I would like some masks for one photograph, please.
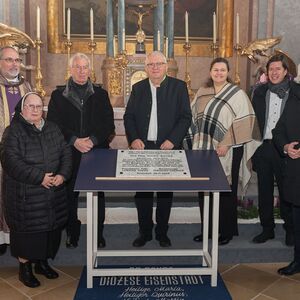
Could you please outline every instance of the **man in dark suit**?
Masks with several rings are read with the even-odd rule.
[[[299,116],[300,112],[300,85],[293,82],[292,81],[289,93],[289,100],[273,132],[273,140],[278,149],[285,161],[285,167],[283,179],[283,192],[285,199],[291,203],[292,207],[293,224],[295,240],[294,253],[294,257],[292,261],[289,265],[279,269],[278,273],[285,276],[292,275],[296,273],[300,273],[300,188],[299,190],[300,182],[300,178],[299,174],[300,166],[300,120]]]
[[[253,157],[253,169],[257,172],[258,184],[258,200],[260,221],[263,228],[263,232],[253,238],[253,243],[263,243],[270,239],[274,239],[274,230],[275,226],[273,209],[274,197],[274,176],[277,183],[280,199],[280,210],[281,216],[284,221],[284,227],[286,231],[286,245],[291,246],[294,244],[294,238],[292,222],[292,214],[291,205],[286,201],[282,192],[282,179],[283,175],[282,168],[284,162],[272,141],[272,131],[277,123],[284,108],[286,103],[290,98],[290,81],[288,77],[288,64],[285,57],[280,54],[271,57],[267,64],[268,82],[256,88],[254,92],[252,104],[256,114],[263,142],[261,146],[256,151]]]
[[[150,149],[170,150],[181,148],[182,141],[191,123],[191,113],[188,93],[186,83],[178,79],[167,76],[167,62],[165,57],[161,52],[155,51],[147,56],[145,63],[145,69],[149,78],[148,78],[137,83],[133,86],[130,98],[124,116],[124,122],[126,133],[130,147],[137,150]],[[153,222],[152,218],[153,198],[153,192],[138,192],[135,197],[135,201],[138,213],[139,229],[140,234],[133,242],[133,247],[141,247],[145,245],[147,241],[152,240],[152,234]],[[156,221],[157,225],[155,229],[156,238],[159,242],[161,247],[167,247],[171,246],[171,242],[167,235],[168,225],[172,202],[173,192],[157,192],[157,199]]]

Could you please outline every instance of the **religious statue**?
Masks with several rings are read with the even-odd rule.
[[[149,12],[145,11],[146,12],[132,10],[134,11],[132,11],[138,18],[137,22],[138,26],[138,30],[136,34],[136,43],[137,41],[136,48],[136,53],[145,53],[145,47],[144,43],[146,36],[144,30],[143,32],[142,25],[143,17],[149,15]]]

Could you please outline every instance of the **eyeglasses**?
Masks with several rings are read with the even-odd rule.
[[[22,59],[20,58],[18,58],[14,59],[10,57],[8,58],[4,58],[0,59],[3,60],[7,63],[11,64],[14,63],[18,64],[22,63]]]
[[[152,68],[157,67],[157,68],[161,67],[167,63],[164,62],[159,62],[155,63],[149,63],[148,62],[147,67]]]
[[[35,111],[35,110],[39,111],[39,112],[43,110],[43,106],[41,105],[25,104],[23,105],[28,108],[29,111]]]
[[[85,71],[89,69],[89,66],[87,65],[82,66],[78,65],[75,65],[71,67],[74,68],[78,71],[83,70]]]

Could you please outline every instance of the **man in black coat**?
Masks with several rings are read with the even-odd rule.
[[[73,164],[73,170],[71,179],[68,183],[68,198],[70,211],[68,223],[66,228],[67,232],[67,247],[72,248],[77,247],[80,231],[80,222],[77,215],[78,201],[78,192],[74,192],[74,187],[82,154],[88,152],[94,148],[108,148],[114,133],[114,125],[113,110],[107,92],[98,85],[92,84],[89,78],[90,72],[90,59],[84,54],[78,53],[71,57],[69,65],[71,76],[66,86],[62,86],[53,91],[49,104],[47,119],[57,123],[64,135],[67,142],[72,146]],[[105,247],[105,240],[103,237],[103,226],[105,215],[104,193],[98,193],[99,202],[98,203],[98,247]]]
[[[293,85],[288,78],[288,65],[283,55],[273,55],[270,59],[267,64],[268,82],[256,88],[254,92],[252,102],[257,118],[260,131],[263,141],[262,145],[257,149],[252,159],[254,169],[257,173],[258,183],[258,200],[260,221],[263,228],[263,232],[253,238],[253,243],[263,243],[270,239],[274,239],[274,229],[275,225],[274,220],[273,206],[274,200],[274,176],[277,183],[280,199],[280,210],[281,216],[284,221],[284,227],[286,231],[286,245],[291,246],[294,244],[294,238],[292,222],[292,213],[291,206],[286,200],[282,191],[282,179],[283,173],[282,168],[284,162],[272,141],[272,130],[278,121],[286,103],[292,98],[291,90]]]
[[[145,64],[145,69],[149,78],[136,83],[133,87],[126,109],[124,117],[124,122],[126,133],[130,147],[135,150],[152,149],[168,150],[181,148],[182,141],[191,123],[191,113],[188,92],[185,82],[178,79],[167,76],[167,62],[165,56],[160,52],[153,52],[146,57]],[[153,222],[152,218],[153,196],[153,192],[144,193],[138,192],[135,197],[135,201],[138,213],[139,229],[140,234],[133,242],[133,247],[141,247],[145,245],[147,241],[152,240],[152,234]],[[168,225],[173,196],[172,192],[157,192],[157,199],[156,221],[157,225],[155,229],[156,238],[162,247],[167,247],[171,246],[171,242],[167,235]]]
[[[300,187],[300,140],[300,85],[293,82],[291,82],[291,86],[289,94],[289,100],[273,132],[273,140],[278,149],[285,160],[283,178],[283,192],[285,199],[292,204],[292,210],[294,234],[295,238],[294,255],[293,261],[287,266],[279,269],[278,273],[282,275],[292,275],[296,273],[300,273]]]

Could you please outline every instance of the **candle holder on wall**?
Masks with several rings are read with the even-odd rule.
[[[70,59],[70,55],[72,46],[72,41],[71,43],[70,39],[67,39],[64,43],[64,44],[67,49],[67,65],[65,78],[66,82],[70,77],[71,75],[70,72],[69,63]]]
[[[194,95],[194,93],[191,88],[191,78],[188,70],[189,64],[189,57],[191,49],[191,43],[187,42],[186,41],[183,47],[185,54],[185,81],[187,85],[189,95],[190,99],[193,99]]]
[[[35,43],[37,51],[37,59],[36,76],[36,84],[35,91],[41,95],[41,97],[44,97],[46,94],[45,90],[43,89],[42,80],[43,78],[41,70],[41,56],[40,54],[41,50],[42,42],[40,39],[36,39],[38,40],[35,40]]]
[[[241,55],[242,46],[241,45],[237,43],[234,47],[235,52],[236,50],[236,55],[235,72],[235,81],[234,79],[235,84],[239,85],[240,83],[239,66],[239,58]]]
[[[88,46],[91,51],[91,78],[92,82],[96,83],[96,78],[94,68],[94,53],[97,45],[95,41],[94,43],[94,40],[91,40],[88,45]]]
[[[219,47],[217,42],[213,42],[211,46],[211,50],[213,58],[214,60],[217,56],[218,58],[218,51]]]

